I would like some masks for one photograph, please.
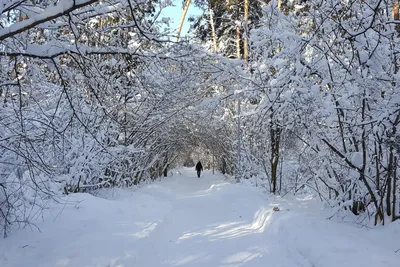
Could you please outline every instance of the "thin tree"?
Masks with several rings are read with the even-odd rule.
[[[180,22],[178,28],[177,37],[176,41],[178,42],[180,37],[180,35],[184,22],[187,12],[191,2],[191,0],[186,0],[185,4],[184,4],[181,17]]]
[[[215,30],[214,20],[213,15],[213,11],[210,3],[209,2],[209,6],[208,10],[209,8],[210,21],[211,31],[213,43],[214,51],[217,52],[217,42]]]
[[[244,60],[247,61],[248,61],[248,55],[249,53],[248,48],[249,50],[248,41],[248,8],[249,4],[248,0],[244,0]]]
[[[239,15],[239,5],[238,0],[236,0],[236,18],[237,20],[235,21],[236,37],[236,50],[237,58],[240,59],[241,57],[241,36],[240,32]]]

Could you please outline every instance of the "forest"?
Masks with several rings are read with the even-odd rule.
[[[190,35],[182,36],[169,26],[169,18],[162,17],[162,10],[174,3],[166,0],[0,0],[0,232],[6,237],[13,227],[27,225],[49,201],[57,201],[59,196],[83,192],[90,193],[101,188],[138,186],[168,175],[176,167],[191,164],[193,152],[200,155],[204,167],[235,177],[238,182],[248,180],[276,195],[287,196],[306,191],[316,195],[328,208],[338,214],[355,216],[360,224],[371,222],[376,225],[385,225],[400,219],[400,31],[399,0],[187,0],[182,2],[183,11],[182,22],[190,23]],[[185,17],[185,8],[192,4],[203,11],[202,15]]]

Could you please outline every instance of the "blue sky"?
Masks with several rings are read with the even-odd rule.
[[[170,24],[171,29],[175,31],[177,30],[181,15],[182,11],[182,0],[172,0],[175,6],[173,7],[171,6],[164,9],[163,9],[161,18],[162,17],[170,17],[172,21]],[[189,29],[189,25],[188,18],[192,15],[198,15],[202,14],[203,11],[202,11],[198,8],[194,6],[193,1],[189,7],[188,11],[186,15],[181,34],[181,36],[185,36],[187,33]]]

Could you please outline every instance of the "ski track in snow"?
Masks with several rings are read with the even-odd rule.
[[[106,267],[211,266],[231,267],[250,266],[302,266],[306,267],[335,266],[344,266],[399,267],[400,255],[384,244],[384,239],[379,242],[373,241],[368,230],[326,220],[320,208],[314,200],[302,199],[284,200],[264,194],[256,188],[226,182],[219,176],[206,173],[198,180],[194,170],[184,169],[181,173],[144,187],[134,192],[129,190],[115,190],[119,194],[110,200],[83,194],[72,195],[69,199],[72,203],[64,207],[54,206],[45,215],[45,220],[37,223],[41,231],[26,229],[16,230],[6,239],[0,240],[0,267],[24,267],[28,266],[49,267],[70,267],[75,266]],[[271,209],[278,204],[282,211],[275,212]],[[396,224],[395,233],[399,234],[399,228]]]

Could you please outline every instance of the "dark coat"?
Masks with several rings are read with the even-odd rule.
[[[195,169],[198,171],[202,170],[201,171],[204,169],[203,168],[201,162],[199,161],[196,165]]]

